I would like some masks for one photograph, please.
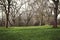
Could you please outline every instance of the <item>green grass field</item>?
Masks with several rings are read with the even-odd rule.
[[[7,28],[0,28],[0,40],[60,40],[60,28],[53,28],[50,26],[40,26],[42,27],[38,26],[32,26],[30,27],[12,27],[5,29]]]

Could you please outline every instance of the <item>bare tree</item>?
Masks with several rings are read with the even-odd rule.
[[[57,15],[58,6],[59,0],[51,0],[53,1],[55,5],[54,10],[54,23],[53,27],[56,28],[57,26],[57,19],[58,13]]]
[[[6,20],[5,24],[6,28],[8,28],[8,24],[9,18],[10,6],[11,0],[0,0],[0,4],[5,8]]]

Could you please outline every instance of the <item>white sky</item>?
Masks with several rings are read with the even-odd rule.
[[[2,18],[2,12],[0,10],[0,18]]]
[[[48,0],[51,2],[49,3],[53,3],[53,1],[52,0]]]
[[[58,16],[58,19],[60,19],[60,13]]]

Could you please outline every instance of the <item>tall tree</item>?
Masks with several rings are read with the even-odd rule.
[[[5,25],[7,29],[9,25],[8,26],[9,20],[9,19],[10,7],[11,0],[7,0],[8,6],[7,4],[8,8],[7,9],[5,8],[7,10],[6,13],[6,24]]]
[[[53,27],[56,28],[57,26],[57,19],[58,13],[57,15],[58,6],[59,0],[51,0],[53,1],[55,5],[54,10],[54,23]]]
[[[6,20],[5,25],[7,29],[8,27],[9,18],[10,6],[11,0],[0,0],[0,6],[1,4],[4,8],[6,16]]]

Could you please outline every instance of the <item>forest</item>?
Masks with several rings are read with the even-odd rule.
[[[56,24],[60,25],[60,13],[59,15],[60,11],[60,2],[56,1],[58,2],[55,2],[51,0],[0,0],[0,26],[7,26],[5,27],[10,26],[35,26],[48,25],[54,25],[54,23],[56,27]]]

